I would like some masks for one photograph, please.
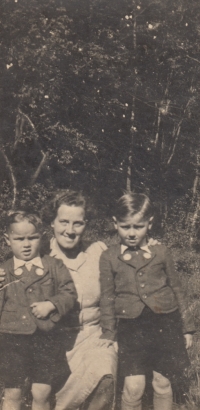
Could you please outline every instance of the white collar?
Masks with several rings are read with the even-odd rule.
[[[68,258],[60,248],[55,237],[50,240],[50,250],[51,248],[50,256],[57,258],[62,260],[66,267],[71,270],[76,271],[85,263],[87,256],[87,250],[85,251],[80,251],[80,252],[75,259],[72,259]]]
[[[41,257],[38,256],[29,261],[25,261],[20,259],[18,259],[14,256],[13,258],[14,262],[14,270],[18,269],[20,267],[24,266],[26,263],[29,264],[36,266],[42,269],[44,269],[43,263],[42,262]]]
[[[145,245],[139,248],[145,251],[145,252],[151,255],[151,252],[149,248],[148,249],[148,245]],[[123,244],[121,244],[121,254],[123,254],[129,247]]]

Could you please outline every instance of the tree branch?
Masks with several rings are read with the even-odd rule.
[[[17,183],[13,170],[12,166],[7,156],[2,148],[1,147],[0,151],[6,163],[6,165],[9,171],[10,177],[13,187],[13,195],[12,206],[13,208],[16,202],[17,194]]]
[[[184,116],[192,100],[192,98],[190,98],[184,110],[183,116],[179,122],[176,128],[175,126],[173,132],[172,136],[175,137],[175,138],[171,153],[167,162],[167,164],[168,166],[171,162],[175,152],[176,148],[180,133],[181,126],[184,119]]]
[[[39,165],[33,175],[31,179],[31,185],[33,185],[37,179],[45,162],[46,162],[48,154],[43,152],[44,151],[41,151],[42,155],[42,158]]]
[[[41,152],[42,156],[42,158],[38,166],[31,179],[31,185],[33,185],[38,177],[45,162],[46,162],[48,154],[43,151],[40,147]],[[22,117],[27,120],[27,121],[31,127],[33,131],[34,131],[36,136],[38,137],[38,134],[36,129],[35,126],[31,120],[28,115],[21,111],[20,107],[18,110]],[[38,145],[40,146],[40,144]]]
[[[156,148],[159,140],[160,122],[161,124],[161,110],[162,109],[158,108],[158,112],[157,123],[157,129],[155,139],[155,146]]]
[[[172,77],[173,71],[172,69],[167,79],[167,82],[166,87],[164,92],[164,96],[158,108],[157,128],[155,139],[155,146],[156,148],[159,140],[159,136],[161,120],[161,114],[166,115],[168,112],[169,107],[170,103],[170,100],[167,99],[168,94],[169,90],[170,81]],[[156,108],[158,106],[157,102],[156,104]]]
[[[20,108],[18,108],[19,113],[26,119],[31,127],[35,132],[37,134],[38,136],[38,134],[35,127],[33,123],[29,117],[28,115],[23,112],[22,112]]]

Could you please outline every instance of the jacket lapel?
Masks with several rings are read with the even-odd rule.
[[[144,257],[145,251],[140,250],[138,253],[139,254],[132,253],[127,250],[124,254],[119,254],[118,257],[121,261],[135,268],[136,270],[137,271],[141,269],[147,265],[153,260],[156,255],[157,254],[153,251],[151,251],[151,256],[149,253],[150,258],[146,258]],[[126,255],[130,255],[131,257],[128,261],[125,256]]]
[[[32,267],[30,272],[28,272],[28,275],[27,275],[23,278],[22,279],[25,285],[25,289],[32,285],[32,284],[36,282],[43,281],[43,278],[48,274],[49,270],[48,264],[46,263],[45,259],[42,259],[42,262],[44,267],[43,274],[41,275],[39,275],[36,273],[37,267],[35,266]]]
[[[155,258],[156,254],[153,250],[153,253],[151,250],[151,256],[149,253],[150,258],[145,258],[144,256],[145,252],[141,251],[140,250],[137,260],[136,267],[136,271],[137,271],[143,268],[152,262],[153,259]]]
[[[128,265],[132,266],[132,267],[136,268],[137,262],[135,257],[133,256],[135,255],[133,255],[127,251],[126,253],[122,254],[121,253],[118,257],[120,260]],[[125,255],[130,255],[130,259],[129,260],[125,258],[128,256],[125,257]]]
[[[7,262],[8,264],[8,269],[13,281],[17,280],[21,282],[25,285],[25,289],[32,285],[34,283],[43,280],[43,279],[47,274],[49,271],[48,265],[43,257],[42,261],[44,267],[44,270],[42,275],[37,275],[36,271],[37,267],[33,265],[30,271],[30,273],[25,267],[21,268],[23,269],[23,271],[22,275],[15,275],[14,272],[14,263],[13,258]],[[27,274],[24,273],[26,272]]]

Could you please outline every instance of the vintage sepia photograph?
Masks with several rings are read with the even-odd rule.
[[[0,410],[200,410],[200,114],[200,2],[196,0],[1,0],[0,9],[0,274]]]

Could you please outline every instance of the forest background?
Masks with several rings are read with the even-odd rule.
[[[67,188],[81,189],[90,199],[94,218],[90,221],[89,237],[102,239],[109,243],[116,239],[110,222],[115,201],[125,190],[144,192],[151,196],[156,206],[154,235],[170,246],[173,252],[178,272],[185,286],[198,329],[191,354],[192,366],[191,371],[190,407],[195,403],[200,409],[199,357],[200,301],[199,253],[200,241],[199,217],[200,213],[200,140],[199,136],[200,120],[200,4],[197,0],[44,0],[2,0],[0,7],[0,130],[0,209],[2,216],[6,209],[16,206],[20,203],[33,205],[39,210],[49,199],[53,190]],[[4,258],[8,248],[0,238],[1,249],[0,258]],[[0,231],[3,232],[3,222],[0,222]]]

